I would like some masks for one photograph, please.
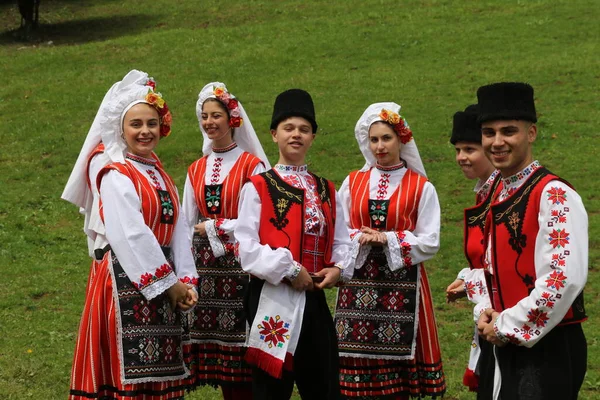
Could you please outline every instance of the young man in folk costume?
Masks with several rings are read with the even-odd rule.
[[[335,320],[340,352],[340,383],[342,395],[349,398],[374,399],[384,398],[403,399],[410,397],[442,397],[446,387],[429,283],[423,263],[433,257],[439,249],[440,209],[435,187],[428,181],[411,129],[400,113],[400,105],[390,102],[372,104],[364,112],[355,127],[355,135],[366,162],[363,168],[353,172],[344,180],[339,193],[353,244],[351,254],[355,261],[354,277],[339,290],[336,305]]]
[[[478,325],[480,335],[493,345],[493,356],[482,358],[479,399],[576,399],[586,371],[587,347],[581,324],[586,318],[583,301],[583,289],[587,279],[588,259],[588,223],[586,211],[578,194],[570,185],[534,161],[531,147],[537,136],[537,121],[532,86],[522,83],[495,83],[478,89],[479,116],[482,130],[482,144],[487,156],[502,175],[502,183],[495,192],[486,222],[486,237],[485,270],[492,306],[481,315]]]
[[[485,217],[490,206],[492,195],[500,181],[499,173],[485,155],[481,143],[481,129],[478,120],[478,105],[470,105],[463,111],[455,112],[453,119],[453,127],[450,141],[456,151],[456,160],[466,178],[478,180],[474,189],[476,196],[475,206],[465,210],[465,230],[464,249],[470,267],[462,269],[454,282],[450,284],[446,290],[448,302],[452,302],[461,297],[466,297],[475,304],[474,311],[474,332],[468,365],[463,376],[463,384],[469,387],[470,391],[477,391],[479,378],[478,362],[480,353],[492,349],[486,341],[480,341],[477,326],[479,316],[490,304],[483,268]]]
[[[253,365],[253,394],[255,399],[285,399],[290,398],[295,380],[302,399],[338,399],[340,395],[339,386],[339,364],[335,329],[323,289],[332,287],[340,280],[342,269],[347,267],[346,260],[350,242],[345,225],[344,217],[332,182],[308,172],[305,159],[314,139],[317,128],[313,103],[309,94],[303,90],[291,89],[280,94],[275,102],[270,132],[279,149],[279,162],[269,171],[252,177],[242,190],[235,236],[239,243],[239,255],[242,268],[251,274],[250,288],[245,303],[248,312],[250,327],[246,360]]]

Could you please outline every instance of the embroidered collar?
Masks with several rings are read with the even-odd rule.
[[[487,196],[488,193],[492,185],[499,173],[499,171],[498,170],[494,170],[494,172],[490,175],[486,181],[478,180],[478,181],[474,189],[474,191],[479,195],[477,196],[483,197]]]
[[[223,148],[217,148],[213,147],[212,150],[215,153],[225,153],[230,151],[238,147],[236,142],[232,142],[231,144]]]
[[[536,160],[521,171],[516,174],[506,178],[502,178],[502,182],[504,187],[503,190],[509,193],[513,192],[517,189],[528,179],[531,174],[541,167],[540,163]]]
[[[126,156],[127,159],[134,161],[141,164],[154,167],[155,166],[156,166],[157,161],[153,159],[150,159],[139,156],[136,155],[131,153],[127,153]]]
[[[280,173],[307,173],[308,169],[306,164],[304,165],[299,166],[289,165],[277,164],[272,168],[276,171]]]
[[[386,172],[394,171],[399,170],[405,167],[405,162],[402,160],[400,160],[400,163],[392,166],[384,166],[377,164],[375,166],[378,170]]]

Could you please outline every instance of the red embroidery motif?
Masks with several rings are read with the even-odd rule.
[[[470,281],[466,281],[468,282],[465,282],[465,289],[468,297],[471,298],[475,295],[476,291],[475,289],[476,287],[477,286]]]
[[[536,327],[544,327],[549,319],[547,313],[547,312],[540,311],[539,309],[531,309],[528,313],[528,321],[531,322],[535,323]]]
[[[552,187],[551,189],[547,191],[548,199],[552,204],[564,204],[567,199],[566,196],[566,191],[559,187]]]
[[[260,337],[264,342],[268,343],[268,347],[272,348],[273,346],[282,347],[285,340],[290,340],[290,335],[285,333],[288,333],[289,324],[280,319],[280,315],[276,315],[274,320],[273,317],[265,316],[262,324],[258,325]]]
[[[193,285],[197,285],[198,281],[198,279],[197,278],[193,278],[187,276],[179,279],[181,280],[180,281],[187,284]]]
[[[381,175],[378,183],[377,200],[384,200],[387,194],[387,190],[389,185],[390,178],[390,174],[388,173],[382,173]]]
[[[562,271],[553,271],[549,277],[550,278],[546,279],[547,287],[552,288],[559,290],[565,286],[566,281],[567,277],[564,275]]]
[[[509,333],[505,335],[506,339],[511,343],[518,345],[520,344],[520,340],[513,334]]]
[[[551,264],[550,266],[554,269],[560,266],[565,266],[566,262],[566,256],[562,253],[554,253],[556,254],[552,254],[552,259]]]
[[[569,244],[569,233],[564,229],[557,229],[559,230],[552,229],[554,230],[550,233],[549,238],[550,244],[554,247],[552,248],[562,247],[564,248],[566,244]]]
[[[168,275],[172,270],[169,264],[164,264],[157,268],[154,275],[147,273],[143,274],[140,278],[140,283],[132,282],[136,289],[141,290],[147,286],[155,282]]]
[[[213,166],[212,171],[210,184],[218,184],[220,176],[221,167],[223,159],[222,157],[215,157]]]
[[[162,190],[161,184],[160,183],[153,169],[147,169],[146,172],[150,177],[151,178],[156,189],[161,190]]]
[[[541,306],[551,309],[553,308],[556,300],[553,294],[552,294],[548,292],[543,292],[541,298],[536,301],[536,305]]]
[[[559,210],[552,210],[551,213],[552,216],[551,219],[554,223],[566,223],[567,221],[566,215],[563,211]]]

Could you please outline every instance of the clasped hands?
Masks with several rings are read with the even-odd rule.
[[[494,325],[500,313],[491,308],[487,308],[480,316],[477,325],[479,335],[484,339],[489,342],[499,347],[503,347],[506,343],[499,338],[498,337],[494,329]]]
[[[170,306],[173,311],[177,308],[181,311],[186,311],[192,308],[196,304],[198,299],[198,295],[195,289],[190,285],[184,283],[178,280],[175,284],[166,290],[167,295],[169,299]]]
[[[366,226],[362,226],[360,229],[361,235],[358,239],[359,245],[366,245],[368,244],[376,246],[382,246],[387,245],[387,237],[384,232],[381,232]]]
[[[304,291],[318,289],[320,290],[333,287],[339,280],[341,276],[341,270],[337,266],[322,269],[313,275],[319,277],[324,277],[321,282],[314,282],[311,276],[308,272],[306,268],[302,265],[300,272],[296,278],[290,282],[294,289],[300,291]]]

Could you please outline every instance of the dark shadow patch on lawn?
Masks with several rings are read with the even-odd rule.
[[[155,27],[157,23],[158,17],[141,14],[136,14],[132,15],[110,16],[60,22],[48,24],[41,24],[37,30],[25,35],[21,29],[16,29],[0,33],[0,45],[29,44],[45,43],[52,41],[54,45],[80,44],[89,42],[106,40],[122,36],[134,34]]]

